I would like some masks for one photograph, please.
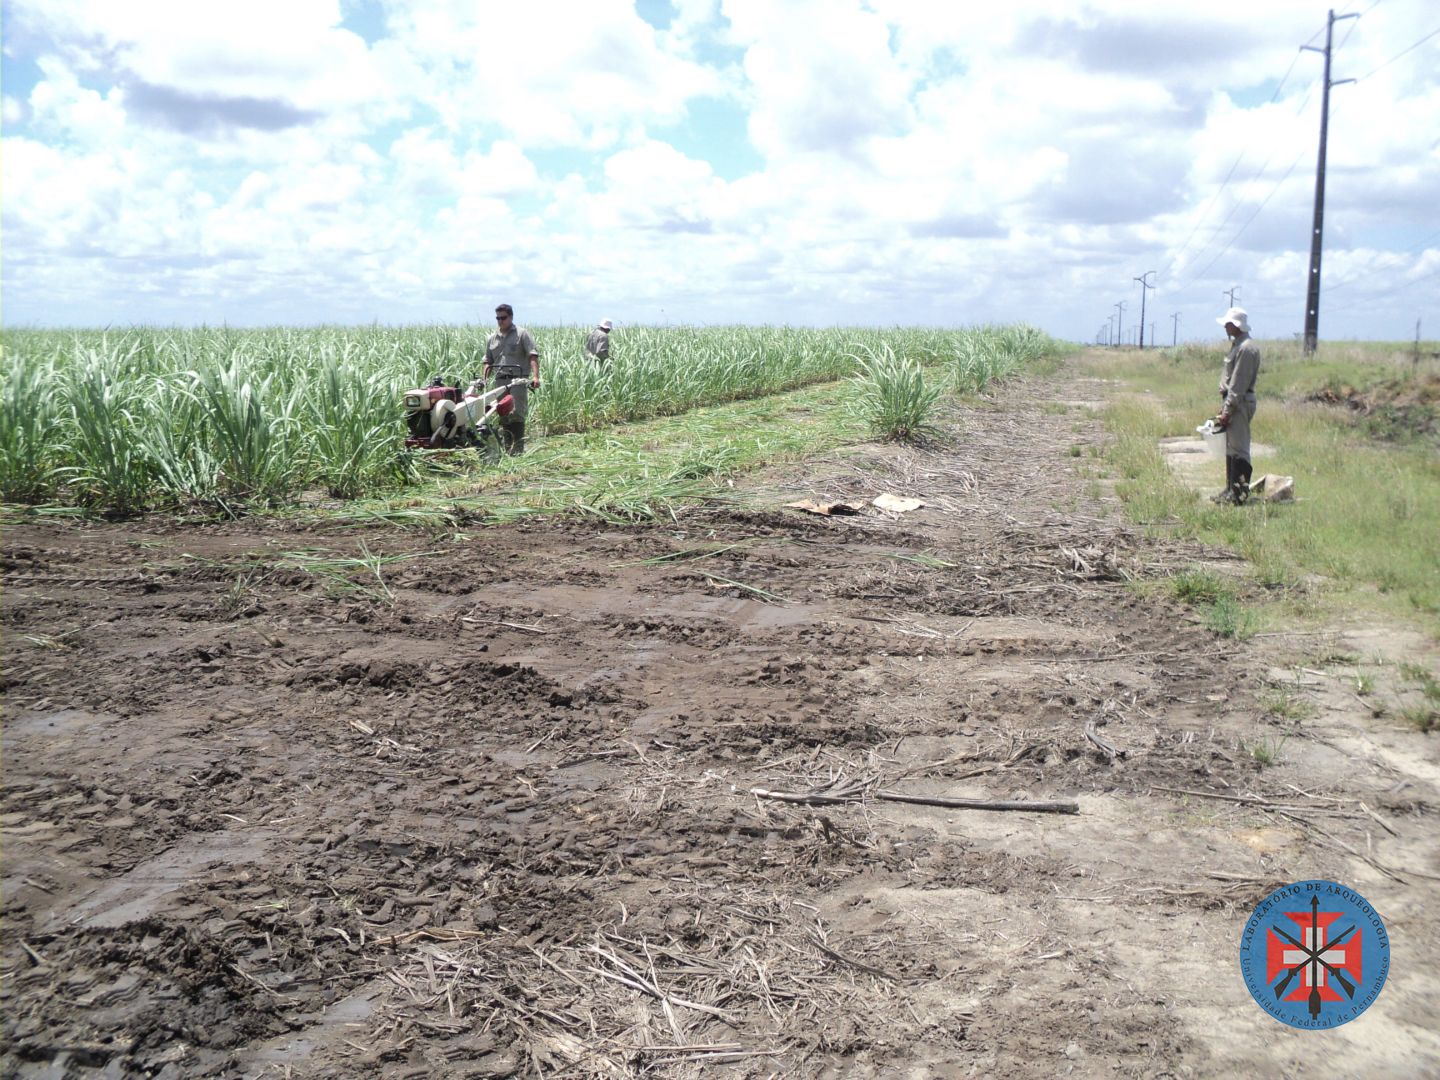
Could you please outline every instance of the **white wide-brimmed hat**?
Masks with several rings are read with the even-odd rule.
[[[1247,312],[1239,308],[1232,308],[1216,320],[1222,327],[1228,324],[1235,324],[1243,333],[1250,334],[1250,329]]]
[[[610,319],[606,318],[601,321],[598,325],[601,330],[609,331],[612,329],[612,323]]]

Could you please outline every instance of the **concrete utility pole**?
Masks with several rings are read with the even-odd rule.
[[[1115,336],[1114,332],[1116,315],[1112,314],[1107,317],[1107,338],[1106,342],[1107,346],[1115,345]]]
[[[1152,320],[1150,324],[1150,331],[1152,348],[1155,347],[1156,338],[1155,331],[1155,324]]]
[[[1144,349],[1145,302],[1147,290],[1152,290],[1156,287],[1147,281],[1148,277],[1157,272],[1151,269],[1139,277],[1131,279],[1141,284],[1142,288],[1142,309],[1140,321],[1139,340],[1139,348]],[[1152,327],[1152,345],[1154,337]]]
[[[1172,347],[1176,346],[1178,342],[1178,322],[1180,318],[1180,312],[1172,313]]]
[[[1117,344],[1123,343],[1123,334],[1122,330],[1123,322],[1123,312],[1127,303],[1123,301],[1114,304],[1117,310],[1116,333]]]
[[[1228,307],[1233,309],[1236,295],[1239,292],[1240,286],[1236,286],[1228,290],[1221,290],[1228,296]]]
[[[1318,316],[1321,274],[1322,239],[1328,123],[1329,97],[1332,86],[1356,81],[1352,79],[1332,81],[1330,77],[1333,30],[1335,22],[1348,18],[1358,18],[1358,13],[1336,16],[1332,8],[1328,13],[1325,48],[1321,50],[1309,45],[1301,46],[1302,50],[1323,52],[1324,60],[1320,133],[1317,163],[1311,251],[1307,284],[1307,295],[1303,350],[1306,355],[1314,355],[1318,342]]]

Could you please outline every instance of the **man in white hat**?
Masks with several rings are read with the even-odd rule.
[[[1261,360],[1259,346],[1251,339],[1247,313],[1241,308],[1232,308],[1215,320],[1223,326],[1231,342],[1231,347],[1225,358],[1219,387],[1222,403],[1221,410],[1216,418],[1217,426],[1224,428],[1226,436],[1226,488],[1212,500],[1222,504],[1243,504],[1248,497],[1252,468],[1250,456],[1250,424],[1256,410],[1255,387]]]
[[[607,365],[609,361],[609,340],[608,336],[612,328],[612,321],[607,318],[601,321],[596,328],[591,331],[586,341],[585,348],[586,355],[602,366]]]

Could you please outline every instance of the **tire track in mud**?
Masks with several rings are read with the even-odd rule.
[[[723,1062],[737,1075],[875,1075],[966,1068],[1001,1076],[1053,1075],[1057,1057],[1140,1076],[1199,1052],[1159,991],[1136,985],[1079,912],[1056,907],[1055,895],[1152,859],[1142,827],[1115,815],[1116,800],[1160,786],[1245,785],[1254,770],[1224,737],[1211,682],[1217,646],[1184,612],[1124,587],[1186,556],[1105,518],[1052,510],[1075,493],[1063,451],[1099,430],[1056,431],[1031,390],[1015,389],[1009,411],[969,410],[941,445],[920,453],[876,446],[759,482],[759,499],[914,491],[932,504],[915,514],[822,521],[783,511],[691,511],[664,528],[533,521],[456,536],[261,527],[19,526],[6,536],[4,571],[42,581],[90,565],[147,578],[88,590],[19,584],[4,591],[6,693],[4,1063],[7,1074],[142,1075],[690,1075]],[[1012,821],[867,802],[820,808],[758,800],[750,788],[801,790],[882,781],[915,791],[999,798],[1082,798],[1092,818]],[[386,569],[387,599],[357,574],[351,588],[278,564],[288,547],[353,552],[362,539],[373,554],[415,556]],[[1177,913],[1226,909],[1265,888],[1262,874],[1195,889],[1163,888],[1137,901]],[[1005,483],[985,463],[1004,455]]]

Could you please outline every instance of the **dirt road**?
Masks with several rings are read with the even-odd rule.
[[[1105,485],[1075,472],[1105,436],[1091,407],[1114,389],[1073,372],[999,389],[992,407],[952,410],[942,440],[922,451],[875,445],[738,484],[743,504],[689,511],[662,527],[556,520],[431,532],[282,525],[14,524],[4,536],[3,1074],[17,1076],[1121,1077],[1308,1076],[1319,1053],[1333,1076],[1440,1075],[1440,931],[1436,925],[1440,743],[1368,713],[1341,673],[1396,648],[1422,659],[1424,643],[1361,627],[1233,645],[1214,636],[1187,610],[1132,586],[1201,563],[1239,571],[1223,554],[1149,538],[1123,521]],[[1236,968],[1239,934],[1250,907],[1278,883],[1307,878],[1337,879],[1363,892],[1388,922],[1395,961],[1382,999],[1357,1021],[1323,1034],[1283,1028],[1252,1004]],[[1077,804],[1077,814],[942,808],[879,799],[875,792]],[[825,518],[782,508],[794,498],[868,501],[861,514]],[[925,507],[897,515],[867,504],[882,492],[923,498]],[[1306,707],[1285,718],[1260,703],[1277,685]],[[844,795],[824,806],[762,798],[752,791]],[[1262,768],[1254,745],[1277,750],[1279,763]]]

